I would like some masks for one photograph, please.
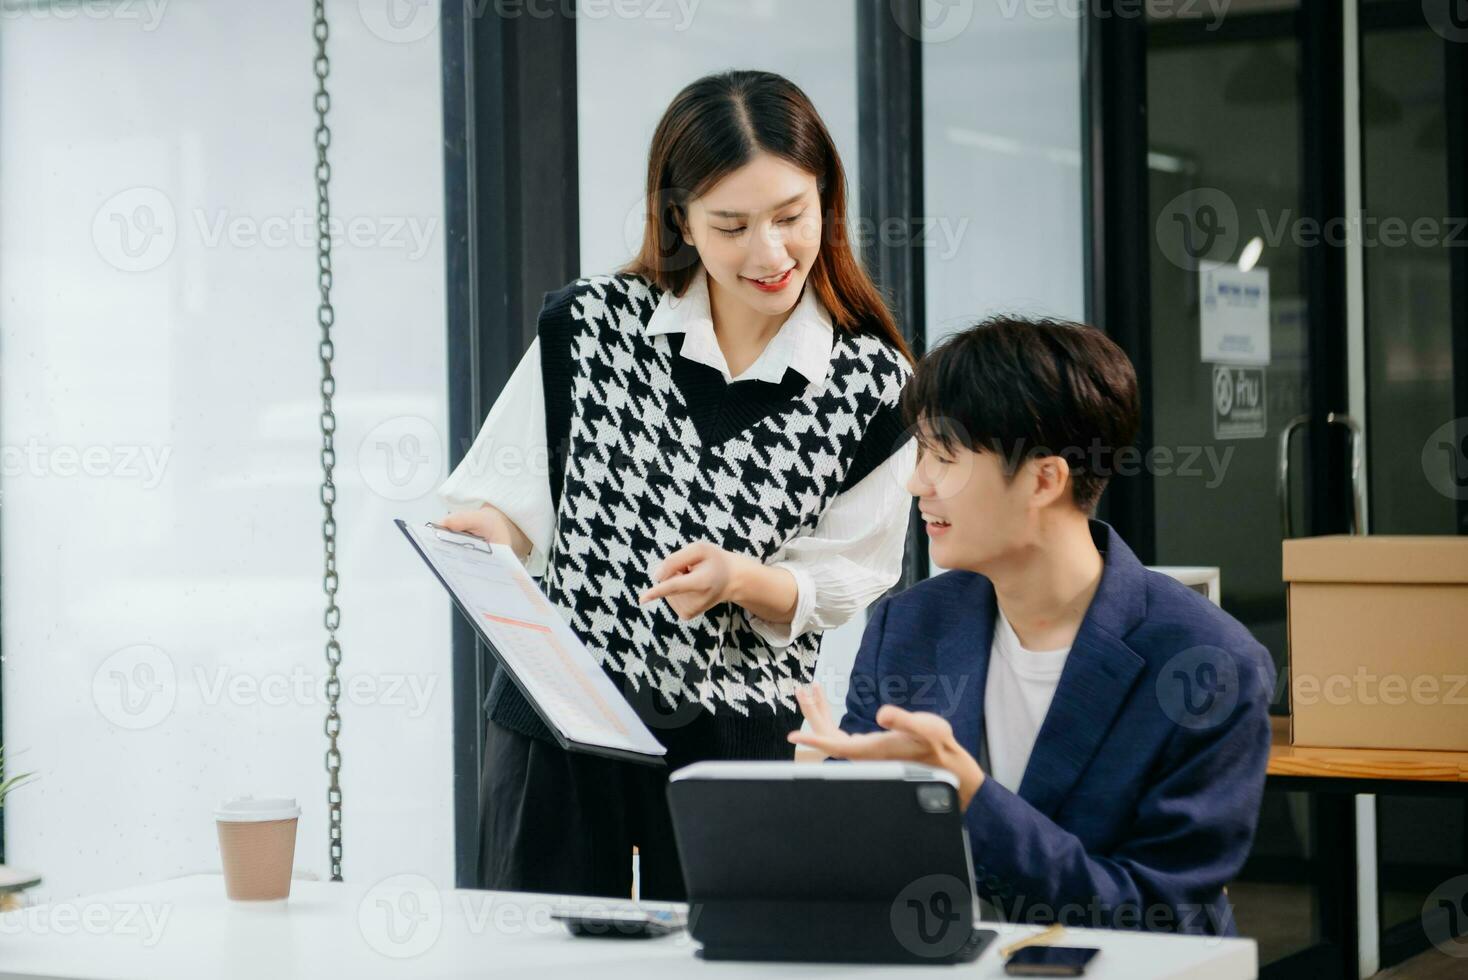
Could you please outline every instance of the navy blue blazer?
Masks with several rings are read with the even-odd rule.
[[[1110,526],[1092,520],[1091,533],[1104,557],[1103,575],[1076,637],[1016,794],[986,778],[965,813],[979,891],[1011,920],[1222,935],[1237,934],[1223,888],[1244,865],[1257,824],[1270,745],[1269,705],[1277,674],[1269,654],[1240,623],[1191,589],[1144,567]],[[874,714],[884,702],[948,717],[960,744],[977,757],[984,726],[984,691],[997,607],[993,585],[981,574],[950,570],[876,604],[856,658],[841,728],[852,733],[879,731]]]

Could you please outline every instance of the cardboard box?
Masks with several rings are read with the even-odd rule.
[[[1468,751],[1468,536],[1344,536],[1287,539],[1283,543],[1283,574],[1288,590],[1291,723],[1291,743],[1306,746]]]

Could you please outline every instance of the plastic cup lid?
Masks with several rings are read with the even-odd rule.
[[[256,822],[289,819],[299,817],[301,811],[294,798],[265,798],[257,799],[251,796],[244,796],[236,799],[223,802],[214,812],[215,819],[230,822]]]

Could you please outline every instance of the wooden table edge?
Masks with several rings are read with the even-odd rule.
[[[1271,719],[1272,743],[1267,772],[1269,776],[1309,777],[1454,783],[1468,783],[1468,752],[1294,746],[1289,743],[1289,718],[1276,717]]]

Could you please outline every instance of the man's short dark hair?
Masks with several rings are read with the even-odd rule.
[[[1140,408],[1135,370],[1124,352],[1100,330],[1081,323],[996,315],[945,339],[921,360],[903,393],[902,408],[907,426],[922,426],[922,439],[952,452],[957,447],[998,453],[1010,477],[1026,459],[1055,455],[1068,460],[1075,505],[1091,514],[1114,469],[1116,451],[1131,444],[1138,429]]]

